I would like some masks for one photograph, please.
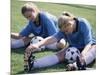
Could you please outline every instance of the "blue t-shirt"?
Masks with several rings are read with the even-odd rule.
[[[60,38],[65,38],[65,39],[69,44],[69,46],[71,46],[81,49],[85,47],[86,45],[90,43],[91,44],[95,44],[96,43],[95,38],[94,39],[91,29],[92,31],[90,24],[86,19],[82,18],[77,18],[78,23],[77,24],[77,31],[72,33],[73,34],[65,34],[65,33],[60,31],[54,34],[53,36],[58,40],[62,39]]]
[[[56,17],[46,12],[42,12],[42,10],[39,15],[40,17],[40,26],[37,27],[37,26],[34,22],[30,21],[29,22],[27,26],[20,32],[20,35],[25,36],[29,36],[30,34],[31,33],[32,33],[36,36],[40,36],[44,38],[52,35],[57,32],[58,32],[59,28],[58,29],[57,18]]]

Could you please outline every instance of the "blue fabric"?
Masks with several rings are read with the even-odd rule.
[[[31,21],[30,20],[28,24],[20,33],[20,35],[25,36],[29,36],[30,33],[33,33],[34,35],[44,37],[44,38],[54,34],[54,33],[58,32],[59,29],[57,23],[57,18],[54,16],[46,12],[40,12],[40,25],[41,26],[37,27],[36,24]]]
[[[94,38],[91,30],[92,30],[90,25],[88,21],[86,19],[82,18],[78,18],[78,26],[77,24],[78,30],[77,31],[71,34],[66,35],[65,33],[60,31],[57,33],[53,35],[57,40],[60,40],[61,38],[65,38],[65,39],[69,44],[71,46],[78,48],[83,48],[88,44],[95,44],[96,43],[95,38]]]

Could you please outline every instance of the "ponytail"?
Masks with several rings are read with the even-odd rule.
[[[74,15],[69,12],[64,11],[62,14],[62,15],[70,17],[74,19],[76,17]]]
[[[62,14],[58,19],[58,23],[59,27],[63,27],[62,26],[67,24],[69,21],[76,20],[76,17],[72,14],[69,12],[63,12]]]

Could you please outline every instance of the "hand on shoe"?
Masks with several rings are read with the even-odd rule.
[[[34,50],[39,48],[38,45],[33,44],[35,45],[31,44],[26,48],[26,52],[30,51],[33,52],[34,52]]]
[[[79,70],[86,70],[86,63],[83,55],[81,53],[80,57],[77,57],[77,61],[76,62],[78,69]]]
[[[31,45],[27,47],[24,54],[24,64],[25,62],[24,66],[25,68],[23,69],[28,70],[30,70],[31,66],[30,68],[31,64],[32,59],[31,61],[32,55],[32,51],[33,53],[35,49],[39,47],[38,46],[30,44]]]
[[[86,70],[86,65],[83,55],[79,55],[81,56],[79,58],[78,56],[76,62],[72,63],[73,64],[69,64],[66,66],[67,68],[66,72],[67,71],[81,70]]]
[[[84,56],[81,54],[79,58],[81,64],[84,65],[85,61]]]
[[[66,71],[73,71],[77,69],[75,65],[73,64],[69,64],[65,67],[67,68]]]

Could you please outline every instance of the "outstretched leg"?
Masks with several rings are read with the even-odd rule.
[[[33,65],[32,63],[33,68],[39,68],[48,67],[56,64],[60,62],[63,62],[64,60],[66,48],[64,49],[63,49],[56,54],[47,56],[37,59],[36,58],[33,62],[32,60]],[[28,60],[29,56],[30,54],[31,56],[31,52],[30,52],[26,53],[25,57],[26,55],[25,59]],[[27,63],[26,63],[26,64],[30,65]],[[28,57],[28,58],[27,59],[27,57]]]
[[[78,58],[76,62],[72,64],[68,64],[67,66],[68,70],[76,70],[76,69],[81,70],[85,70],[87,65],[88,65],[93,62],[93,61],[96,57],[96,45],[94,45],[89,49],[91,50],[87,50],[89,51],[82,57],[84,57],[84,61],[80,61],[82,60]],[[75,69],[73,69],[73,68],[74,68]]]

